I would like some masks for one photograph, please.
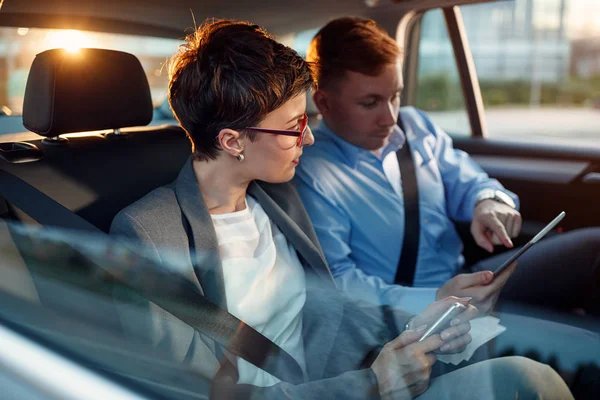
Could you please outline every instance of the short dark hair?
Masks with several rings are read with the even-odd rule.
[[[396,41],[390,37],[386,31],[373,20],[354,17],[343,17],[331,21],[318,32],[311,42],[307,54],[307,60],[315,64],[318,84],[320,88],[325,88],[337,79],[344,76],[345,71],[351,71],[372,76],[378,75],[384,66],[397,62],[402,53]]]
[[[314,88],[315,82],[311,66],[293,50],[276,41],[265,31],[258,26],[247,22],[228,20],[211,20],[204,23],[188,36],[169,63],[169,103],[176,117],[191,141],[194,158],[198,160],[216,159],[220,147],[215,139],[221,130],[226,128],[241,131],[255,141],[255,133],[243,132],[244,128],[257,125],[268,114],[292,98]]]

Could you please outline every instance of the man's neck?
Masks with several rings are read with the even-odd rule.
[[[384,146],[376,150],[370,151],[380,160],[382,159],[383,149],[386,147]]]
[[[205,201],[207,208],[211,214],[222,214],[240,211],[246,208],[245,196],[250,180],[240,178],[240,172],[235,164],[224,158],[210,161],[194,161],[193,166],[196,178]]]

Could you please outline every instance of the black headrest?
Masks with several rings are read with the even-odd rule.
[[[24,100],[23,115],[23,123],[26,128],[42,136],[52,137],[67,133],[112,129],[147,125],[152,119],[153,107],[148,81],[140,62],[135,56],[123,52],[98,49],[82,49],[76,53],[70,53],[63,49],[54,49],[37,54],[29,73]]]

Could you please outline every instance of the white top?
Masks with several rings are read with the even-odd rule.
[[[294,249],[279,230],[271,221],[260,205],[251,197],[247,196],[245,210],[224,214],[211,215],[216,233],[223,270],[228,311],[251,326],[285,350],[305,369],[304,347],[302,337],[302,310],[306,297],[305,277],[303,268]],[[239,382],[264,387],[275,385],[280,380],[239,357],[237,363],[239,375]]]

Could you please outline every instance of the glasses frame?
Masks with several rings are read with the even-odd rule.
[[[271,134],[289,136],[297,136],[296,146],[301,147],[304,140],[304,137],[308,127],[308,117],[306,113],[304,113],[301,121],[300,130],[284,130],[272,129],[257,127],[248,127],[244,129],[246,130],[255,132],[259,132]]]

